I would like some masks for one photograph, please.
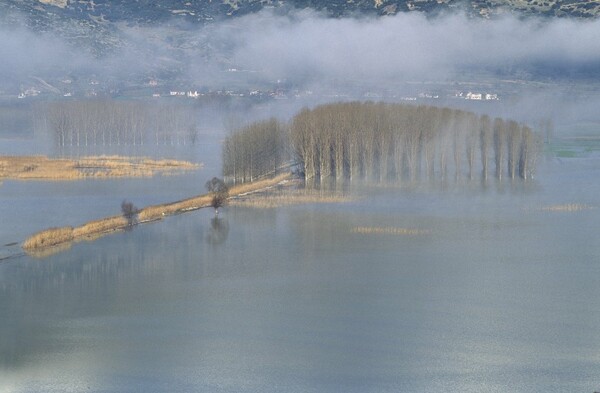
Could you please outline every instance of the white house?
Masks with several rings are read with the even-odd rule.
[[[466,95],[465,99],[470,100],[482,100],[483,98],[482,93],[478,93],[468,92]]]

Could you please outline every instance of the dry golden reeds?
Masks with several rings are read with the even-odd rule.
[[[28,238],[23,244],[23,249],[28,250],[50,247],[59,244],[69,242],[74,239],[73,232],[73,227],[69,226],[67,227],[55,228],[51,228],[37,233]]]
[[[323,203],[338,203],[347,202],[351,200],[349,197],[338,194],[331,194],[314,191],[291,191],[285,192],[279,195],[266,195],[260,198],[236,199],[232,201],[232,205],[257,208],[273,208],[283,206],[298,204]]]
[[[567,204],[554,205],[543,207],[539,210],[553,212],[576,212],[586,210],[594,209],[594,207],[589,205],[584,204],[572,203]]]
[[[33,249],[28,249],[27,254],[35,258],[44,258],[69,250],[72,246],[72,242],[63,242],[65,243],[60,243],[50,247],[39,248]]]
[[[125,217],[121,216],[114,216],[110,217],[92,221],[80,226],[73,229],[73,237],[76,238],[87,236],[94,234],[120,229],[128,226],[128,221]]]
[[[211,201],[211,197],[207,195],[203,195],[172,203],[148,206],[140,210],[138,214],[138,219],[143,222],[155,220],[163,218],[165,216],[172,215],[180,212],[197,209],[210,206]]]
[[[419,235],[426,235],[432,232],[428,230],[418,229],[405,228],[393,227],[354,227],[351,231],[352,233],[363,234],[375,234],[398,235],[412,235],[410,236]]]
[[[104,156],[84,157],[77,160],[59,159],[53,159],[43,156],[2,156],[0,160],[0,178],[7,178],[27,180],[75,180],[83,178],[130,177],[150,177],[156,174],[173,174],[183,171],[198,169],[201,165],[190,162],[166,159],[160,160],[155,160],[143,157]]]
[[[285,173],[271,178],[257,181],[234,186],[230,188],[229,193],[232,196],[239,196],[243,195],[270,187],[274,186],[282,182],[291,178],[291,173]]]
[[[129,224],[128,220],[122,216],[113,216],[89,222],[77,227],[52,228],[33,235],[24,242],[22,247],[29,253],[59,244],[68,243],[74,240],[96,238],[105,233],[126,228]],[[212,199],[212,195],[202,195],[175,202],[165,204],[148,206],[138,211],[137,216],[138,222],[145,222],[157,220],[166,216],[210,206]],[[290,174],[285,174],[272,179],[268,179],[253,183],[233,188],[231,192],[235,196],[242,192],[247,193],[267,188],[276,185],[289,178]]]

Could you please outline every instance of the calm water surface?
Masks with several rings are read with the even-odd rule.
[[[600,157],[595,152],[543,163],[535,186],[509,185],[426,191],[356,190],[357,199],[343,204],[307,205],[266,209],[228,207],[216,222],[209,210],[180,215],[91,242],[76,243],[65,252],[41,259],[23,257],[0,262],[0,392],[155,392],[172,391],[253,392],[593,392],[600,387]],[[0,232],[3,241],[22,240],[35,225],[29,220],[56,221],[58,225],[85,222],[87,207],[99,205],[94,217],[118,213],[118,205],[126,195],[141,206],[191,192],[191,178],[170,178],[156,190],[156,183],[128,183],[117,196],[107,191],[109,183],[62,186],[57,183],[10,183],[0,186],[3,214]],[[427,235],[411,236],[354,233],[354,227],[408,227],[429,231]],[[549,212],[541,208],[566,203],[585,204],[596,208],[573,212]],[[51,204],[57,213],[38,208],[27,214],[29,203],[46,203],[43,194],[56,193]]]

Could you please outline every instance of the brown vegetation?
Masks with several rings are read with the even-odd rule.
[[[338,203],[351,201],[351,197],[336,193],[326,193],[314,190],[288,190],[278,195],[271,194],[267,194],[260,198],[235,199],[231,204],[236,206],[240,206],[258,208],[273,208],[283,206],[299,204],[320,203]]]
[[[275,119],[258,122],[244,127],[226,138],[223,145],[223,174],[226,180],[234,184],[239,183],[251,182],[267,175],[274,175],[281,166],[287,159],[287,150],[288,140],[286,127]]]
[[[348,102],[323,105],[299,112],[287,127],[273,120],[255,123],[241,129],[226,140],[223,149],[223,166],[226,179],[242,182],[250,181],[266,173],[275,173],[282,165],[291,150],[295,163],[306,179],[362,180],[383,184],[407,182],[412,183],[422,178],[448,180],[452,171],[455,180],[466,177],[471,180],[479,170],[482,178],[487,180],[492,151],[496,176],[500,180],[505,173],[511,179],[518,177],[528,179],[533,175],[541,138],[524,125],[498,118],[494,119],[469,112],[447,108],[371,102]]]
[[[79,238],[91,235],[97,233],[101,233],[127,227],[129,221],[123,216],[114,216],[92,221],[80,226],[73,229],[73,238]]]
[[[399,235],[426,235],[432,233],[428,230],[418,229],[403,228],[393,227],[354,227],[351,232],[361,234],[376,234]]]
[[[449,170],[453,169],[455,180],[465,176],[472,179],[476,169],[476,151],[480,148],[481,163],[479,167],[485,179],[487,175],[489,146],[493,147],[496,166],[496,177],[500,179],[505,171],[510,178],[518,177],[529,178],[535,169],[536,139],[528,127],[498,118],[494,120],[491,130],[489,117],[447,108],[366,102],[353,102],[323,105],[311,110],[306,109],[295,116],[290,127],[290,136],[296,157],[307,178],[364,179],[381,183],[418,180],[425,174],[430,179],[437,175],[440,179],[447,179]]]
[[[218,209],[225,204],[229,196],[229,188],[222,179],[216,178],[218,177],[213,177],[212,179],[206,182],[205,186],[209,192],[209,194],[211,197],[211,205],[215,210],[215,214],[218,215]]]
[[[51,247],[46,247],[34,249],[28,249],[27,254],[35,258],[39,258],[39,259],[48,257],[69,250],[72,246],[72,242],[64,242],[66,243],[61,243]]]
[[[143,157],[102,156],[90,157],[83,157],[79,159],[54,159],[43,156],[0,156],[0,179],[39,180],[76,180],[86,178],[140,177],[150,177],[156,174],[173,174],[183,171],[197,169],[199,165],[187,161],[167,160],[155,160]]]
[[[234,186],[229,189],[230,196],[241,196],[264,189],[267,189],[276,185],[282,182],[288,181],[291,177],[289,173],[284,173],[271,178],[265,179],[257,181],[251,183],[247,183]]]
[[[138,212],[138,218],[140,222],[152,221],[160,219],[166,216],[210,206],[212,198],[209,194],[200,196],[176,202],[166,204],[154,205],[143,208]]]
[[[73,227],[52,228],[48,229],[37,233],[28,238],[23,244],[23,248],[26,250],[30,250],[54,246],[63,243],[69,242],[74,239],[73,232]]]
[[[37,233],[26,239],[22,246],[27,253],[34,256],[48,254],[39,252],[44,249],[79,240],[89,240],[98,238],[104,234],[128,228],[134,225],[124,215],[120,215],[92,221],[77,227],[52,228]],[[137,220],[135,224],[159,220],[166,216],[211,206],[212,200],[212,195],[202,195],[172,203],[150,206],[137,210]],[[248,183],[230,190],[230,195],[236,197],[243,193],[244,195],[261,190],[267,189],[290,179],[290,173],[253,183]]]
[[[586,210],[594,209],[594,207],[589,205],[584,204],[572,203],[567,204],[555,205],[540,208],[542,211],[557,212],[574,212]]]

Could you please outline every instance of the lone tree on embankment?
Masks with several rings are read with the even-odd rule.
[[[215,210],[215,215],[218,215],[218,209],[225,204],[229,195],[229,189],[222,179],[216,178],[218,177],[213,177],[212,179],[206,182],[205,186],[211,196],[211,205]]]
[[[123,216],[127,221],[127,227],[129,228],[133,227],[133,225],[137,224],[138,219],[138,215],[139,209],[136,208],[133,203],[126,200],[122,200],[124,201],[121,204],[121,209]]]

